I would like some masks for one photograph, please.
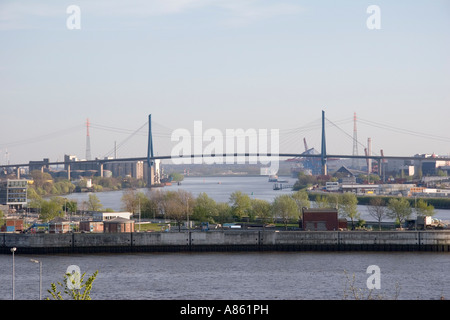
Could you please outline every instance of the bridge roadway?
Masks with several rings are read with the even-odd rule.
[[[43,165],[59,165],[79,163],[88,164],[92,163],[99,164],[114,162],[143,161],[176,159],[187,158],[199,158],[222,157],[224,158],[229,157],[268,157],[291,158],[304,158],[308,157],[313,158],[321,158],[322,154],[307,154],[285,153],[274,154],[266,153],[268,154],[250,153],[233,153],[235,154],[193,155],[184,155],[177,157],[171,155],[165,156],[141,157],[122,158],[110,159],[98,159],[92,160],[70,161],[42,162]],[[441,161],[450,161],[450,157],[428,158],[409,156],[390,156],[368,155],[338,155],[326,154],[325,159],[335,158],[354,159],[363,159],[386,160],[392,159],[401,160],[406,160],[429,161],[434,159]],[[33,163],[11,164],[0,165],[0,168],[12,168],[27,167],[31,165],[37,165],[40,161],[34,161]]]

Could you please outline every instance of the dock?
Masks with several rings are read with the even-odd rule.
[[[48,233],[36,234],[0,233],[0,254],[10,254],[10,248],[17,247],[16,254],[93,253],[140,252],[178,252],[251,251],[427,251],[450,252],[450,230],[416,231],[293,231],[236,230],[212,231],[158,232],[102,233],[62,233],[52,234]]]
[[[273,190],[280,190],[287,189],[291,189],[295,186],[294,185],[279,183],[275,183],[273,187]]]

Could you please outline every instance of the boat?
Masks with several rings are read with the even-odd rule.
[[[169,176],[168,177],[162,178],[160,181],[161,184],[165,186],[171,186],[172,184],[173,177]]]

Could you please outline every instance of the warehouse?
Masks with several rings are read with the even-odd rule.
[[[113,219],[104,221],[104,232],[107,233],[115,233],[130,232],[134,232],[134,220],[127,219],[119,217]]]
[[[302,221],[303,229],[307,231],[332,231],[347,228],[346,220],[339,220],[338,215],[338,210],[329,208],[324,209],[318,208],[303,208],[303,214]]]

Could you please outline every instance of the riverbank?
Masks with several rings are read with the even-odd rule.
[[[407,199],[411,206],[414,207],[416,201],[423,200],[429,205],[431,205],[436,209],[450,210],[450,198],[426,197],[402,197]],[[383,199],[386,204],[389,200],[394,198],[396,199],[401,198],[397,196],[379,195],[368,195],[370,196],[357,195],[358,205],[369,205],[371,199],[375,198],[375,197]],[[331,192],[308,192],[310,201],[315,201],[317,196],[321,196],[335,194]],[[336,194],[342,194],[341,192]]]
[[[263,251],[427,251],[450,252],[450,231],[305,231],[223,230],[222,231],[152,232],[108,233],[25,234],[11,233],[0,233],[0,253],[9,254],[12,247],[18,248],[16,253],[36,254],[57,253],[101,253],[136,252],[166,252]]]

